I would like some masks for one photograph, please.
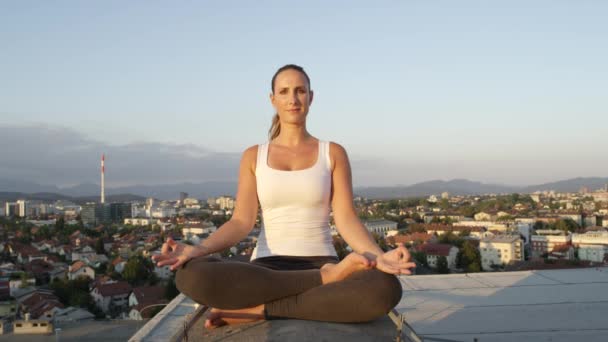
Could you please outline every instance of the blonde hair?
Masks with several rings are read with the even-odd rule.
[[[280,133],[281,128],[280,121],[278,113],[275,113],[275,114],[272,119],[272,123],[268,133],[269,137],[269,140],[272,140],[276,138]]]
[[[294,64],[287,64],[277,70],[274,75],[271,82],[271,90],[274,95],[274,88],[275,82],[277,75],[283,71],[291,69],[302,73],[305,77],[307,81],[310,90],[310,79],[309,77],[302,67]],[[278,113],[275,113],[272,119],[272,123],[268,133],[269,135],[269,140],[272,140],[277,137],[280,133],[281,128],[280,123],[280,119]]]

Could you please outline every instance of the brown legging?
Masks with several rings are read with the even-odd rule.
[[[227,261],[212,257],[201,257],[190,260],[179,269],[176,276],[176,284],[179,290],[198,303],[221,309],[240,309],[265,304],[265,319],[289,318],[335,322],[364,322],[373,320],[384,315],[400,302],[402,290],[399,280],[394,276],[375,269],[355,272],[347,278],[338,282],[322,285],[319,268],[326,263],[337,263],[338,259],[334,257],[308,257],[276,256],[257,259],[251,263]]]

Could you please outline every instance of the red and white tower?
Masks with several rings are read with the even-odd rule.
[[[101,163],[101,202],[102,204],[105,203],[105,168],[104,164],[105,160],[105,154],[102,154]]]

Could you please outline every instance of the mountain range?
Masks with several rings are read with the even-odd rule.
[[[373,187],[358,187],[354,189],[355,195],[376,199],[419,197],[447,192],[453,195],[467,195],[497,193],[530,193],[538,191],[554,190],[560,192],[578,192],[582,187],[586,187],[591,191],[605,187],[608,182],[608,178],[593,177],[595,178],[577,178],[542,184],[522,187],[484,183],[462,179],[456,179],[447,181],[435,180],[408,185]],[[234,196],[237,186],[236,182],[211,182],[154,185],[135,185],[131,186],[106,188],[107,201],[121,201],[140,200],[147,197],[153,197],[159,199],[174,199],[179,198],[179,192],[187,192],[189,196],[202,199],[224,195]],[[61,188],[53,185],[44,185],[31,182],[0,179],[0,201],[13,201],[20,198],[47,200],[59,199],[72,200],[77,202],[92,201],[99,199],[100,186],[92,183],[85,183],[70,187]]]

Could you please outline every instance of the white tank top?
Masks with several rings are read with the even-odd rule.
[[[264,257],[281,255],[298,256],[337,256],[332,240],[329,224],[331,181],[331,174],[329,150],[329,142],[319,141],[317,162],[311,167],[303,170],[287,171],[273,169],[268,166],[268,142],[258,146],[256,169],[257,192],[262,212],[262,226],[257,245],[252,254],[251,260]]]

